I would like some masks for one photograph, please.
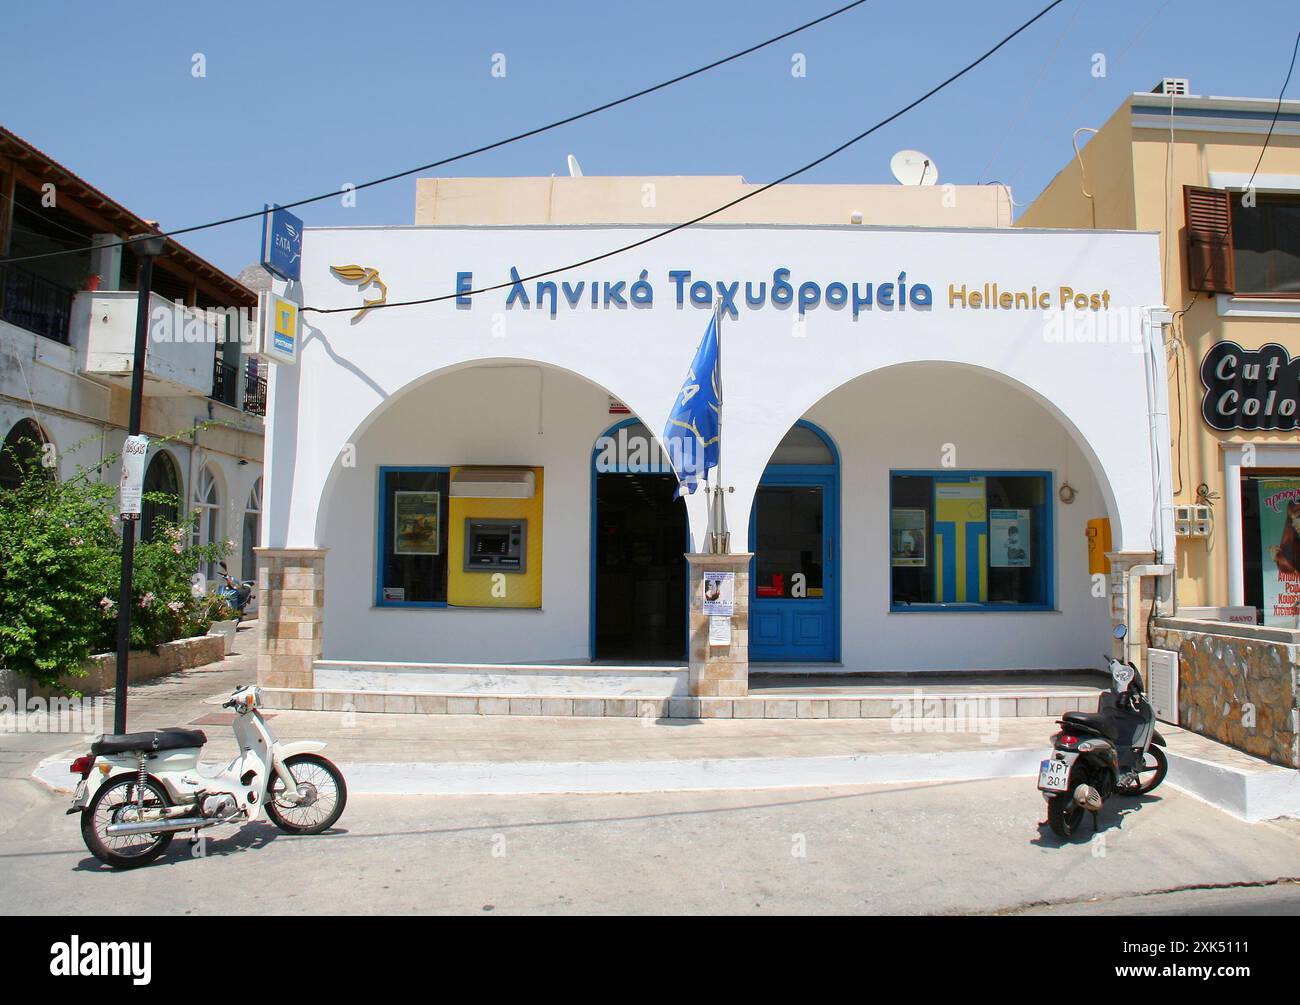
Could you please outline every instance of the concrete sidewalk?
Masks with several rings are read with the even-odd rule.
[[[1054,717],[966,719],[682,719],[453,715],[280,710],[267,713],[272,730],[283,740],[317,739],[328,743],[327,754],[343,767],[355,793],[409,795],[634,792],[712,789],[752,789],[1027,777],[1035,773],[1056,727]],[[1300,812],[1300,776],[1164,724],[1172,768],[1168,782],[1248,821]],[[232,689],[256,678],[256,622],[240,631],[235,654],[222,662],[131,687],[128,728],[134,730],[179,725],[202,727],[209,737],[203,760],[228,761],[236,752],[229,714],[218,707]],[[82,737],[67,733],[30,733],[0,737],[0,750],[26,743],[37,780],[59,791],[72,787],[66,763],[84,748]]]

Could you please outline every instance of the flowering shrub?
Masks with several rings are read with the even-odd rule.
[[[119,522],[115,512],[116,489],[85,472],[61,482],[32,463],[16,488],[0,489],[0,666],[45,684],[54,684],[62,677],[84,676],[83,664],[91,653],[115,651],[122,551]],[[131,648],[155,648],[162,643],[207,632],[206,609],[193,594],[190,579],[202,562],[222,559],[228,550],[224,543],[198,547],[187,546],[189,528],[159,519],[154,540],[135,544]],[[157,494],[149,494],[150,501],[177,501]]]

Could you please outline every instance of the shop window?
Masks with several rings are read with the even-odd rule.
[[[1037,472],[891,472],[890,550],[892,610],[920,610],[940,608],[1013,609],[1051,609],[1052,555],[1050,476]]]
[[[1300,478],[1294,470],[1279,469],[1272,472],[1256,472],[1242,475],[1241,484],[1244,601],[1246,605],[1256,608],[1259,622],[1270,627],[1300,628]]]
[[[380,470],[379,567],[376,603],[382,605],[421,604],[445,606],[448,595],[448,510],[449,470],[445,468],[386,468]]]

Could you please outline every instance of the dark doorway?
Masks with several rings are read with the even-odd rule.
[[[689,544],[685,502],[674,497],[677,481],[671,473],[596,473],[594,599],[594,658],[604,660],[680,661],[686,658],[686,563],[683,556]]]

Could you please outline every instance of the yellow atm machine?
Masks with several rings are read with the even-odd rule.
[[[451,607],[541,608],[542,589],[543,469],[539,467],[501,467],[463,466],[450,469],[448,544],[448,602]]]

